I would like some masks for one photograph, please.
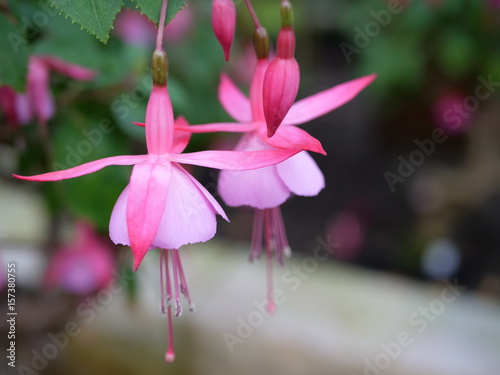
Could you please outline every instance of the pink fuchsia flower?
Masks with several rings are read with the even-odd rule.
[[[222,48],[223,48],[225,59],[227,62],[229,59],[230,51],[234,36],[236,24],[236,9],[233,0],[213,0],[212,5],[212,25],[214,33]]]
[[[278,35],[277,50],[276,55],[272,60],[268,67],[264,78],[263,93],[263,99],[264,113],[267,125],[268,133],[268,137],[272,137],[290,109],[296,98],[298,91],[300,80],[300,71],[299,66],[294,56],[295,52],[295,36],[292,26],[292,17],[293,19],[292,7],[289,1],[283,1],[281,5],[282,19],[282,27]]]
[[[21,124],[25,124],[35,119],[41,124],[45,124],[53,115],[55,111],[55,102],[50,87],[50,72],[53,71],[77,80],[86,81],[93,79],[98,74],[94,71],[76,64],[69,63],[61,59],[50,56],[31,56],[29,62],[29,67],[27,81],[26,94],[21,94],[15,93],[10,87],[3,87],[0,96],[2,102],[1,106],[9,122],[13,126],[17,126]]]
[[[260,257],[263,242],[265,247],[268,266],[268,276],[269,310],[273,311],[271,268],[274,251],[276,260],[281,264],[283,256],[290,252],[279,207],[293,194],[304,196],[316,196],[324,187],[324,176],[312,158],[305,150],[326,154],[318,140],[296,126],[307,122],[334,110],[352,99],[376,78],[375,74],[363,77],[338,85],[297,102],[293,105],[273,137],[268,138],[263,106],[262,89],[266,70],[268,66],[268,59],[259,59],[256,66],[250,90],[250,100],[235,86],[227,76],[223,75],[219,87],[219,98],[226,111],[240,123],[214,124],[191,126],[187,130],[193,133],[216,131],[240,132],[245,133],[235,148],[239,152],[258,150],[295,149],[301,152],[278,164],[259,169],[237,173],[225,170],[219,173],[218,190],[225,203],[230,206],[250,206],[256,209],[250,256],[250,260]]]
[[[186,244],[206,241],[214,236],[216,229],[215,215],[219,214],[227,220],[224,211],[206,189],[181,167],[180,163],[232,170],[243,170],[259,168],[278,163],[295,154],[299,150],[269,150],[254,152],[208,151],[180,154],[187,144],[185,132],[174,141],[174,123],[171,103],[166,86],[154,86],[148,104],[146,114],[146,139],[148,150],[148,155],[122,156],[110,157],[65,170],[27,177],[14,175],[18,178],[33,181],[54,181],[72,178],[91,173],[110,165],[134,165],[129,185],[125,189],[120,196],[112,212],[110,223],[110,236],[114,243],[131,246],[134,257],[134,270],[136,270],[148,250],[153,248],[174,249]],[[178,129],[184,127],[178,123]]]
[[[75,240],[70,244],[59,249],[52,259],[45,275],[45,286],[49,288],[59,287],[69,293],[80,295],[89,294],[107,286],[111,280],[115,262],[112,250],[96,233],[94,229],[90,224],[84,222],[80,222],[76,224]]]

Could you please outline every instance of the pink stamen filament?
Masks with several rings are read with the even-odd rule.
[[[270,313],[275,312],[275,307],[273,285],[273,257],[280,266],[284,265],[283,256],[289,256],[291,252],[289,246],[283,221],[280,208],[276,207],[262,210],[255,209],[254,223],[249,260],[252,261],[260,257],[262,250],[262,243],[264,242],[266,257],[266,268],[267,286],[268,304],[267,308]]]
[[[256,29],[262,28],[258,18],[256,13],[250,1],[251,0],[245,0],[245,4],[246,4],[248,10]]]
[[[168,323],[168,348],[164,358],[168,362],[172,362],[175,357],[173,342],[172,302],[173,292],[175,293],[175,317],[180,316],[182,312],[182,307],[180,301],[180,293],[184,294],[189,303],[190,311],[194,311],[194,305],[190,297],[186,280],[179,253],[177,249],[171,250],[160,250],[159,254],[160,262],[160,284],[161,299],[160,306],[163,313],[167,315]],[[173,277],[173,286],[171,277]]]
[[[268,302],[267,309],[270,313],[273,313],[275,309],[275,305],[273,295],[273,274],[272,270],[273,256],[273,250],[272,227],[270,219],[271,210],[265,210],[264,213],[266,253],[267,283]]]

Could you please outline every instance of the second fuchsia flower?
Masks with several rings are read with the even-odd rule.
[[[296,126],[305,123],[329,112],[350,101],[376,78],[375,74],[363,77],[338,85],[299,101],[292,105],[273,137],[269,138],[265,115],[263,98],[265,77],[269,62],[265,49],[267,37],[263,29],[256,29],[256,50],[258,58],[250,89],[250,99],[246,98],[227,76],[223,75],[219,87],[219,99],[224,108],[238,123],[222,123],[190,126],[184,130],[194,133],[218,131],[240,132],[245,133],[235,148],[235,151],[266,150],[301,150],[298,154],[278,164],[259,169],[235,173],[227,170],[222,170],[219,176],[218,190],[223,200],[230,206],[250,206],[256,209],[250,256],[251,261],[261,256],[263,243],[264,244],[268,269],[268,311],[274,311],[272,280],[272,263],[274,257],[279,264],[283,264],[283,256],[290,252],[279,207],[293,194],[304,196],[315,196],[324,188],[324,176],[312,158],[305,150],[326,154],[318,140]]]

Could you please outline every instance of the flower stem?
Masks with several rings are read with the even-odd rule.
[[[245,3],[248,9],[250,15],[254,24],[256,29],[260,29],[261,27],[261,25],[258,18],[256,13],[250,1],[251,0],[245,0]]]
[[[162,3],[162,7],[160,13],[160,18],[159,22],[158,27],[156,42],[156,50],[162,50],[164,29],[165,25],[166,13],[168,5],[168,0],[163,0]]]

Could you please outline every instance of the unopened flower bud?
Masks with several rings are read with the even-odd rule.
[[[229,60],[230,51],[234,36],[236,24],[236,9],[232,0],[213,0],[212,7],[212,25],[215,35],[223,49],[226,61]]]
[[[264,77],[263,96],[264,113],[267,125],[268,137],[272,137],[285,117],[295,100],[298,92],[300,77],[300,72],[298,64],[294,57],[295,49],[295,36],[292,27],[293,14],[290,2],[286,1],[281,4],[282,27],[278,35],[277,50],[275,58],[271,61]]]

